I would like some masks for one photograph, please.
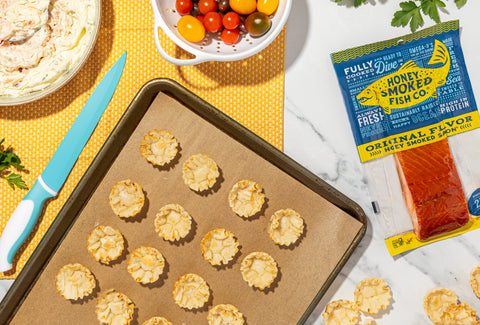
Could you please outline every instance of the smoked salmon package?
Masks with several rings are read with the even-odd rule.
[[[374,210],[384,231],[387,248],[392,256],[426,244],[480,228],[480,154],[480,120],[459,39],[459,20],[439,24],[415,33],[389,40],[337,52],[331,55],[345,103],[360,159],[363,164]]]

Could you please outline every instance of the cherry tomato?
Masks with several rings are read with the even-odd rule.
[[[224,27],[228,29],[233,29],[237,28],[240,23],[240,19],[239,15],[235,12],[234,11],[230,11],[223,16],[222,22]]]
[[[270,29],[271,25],[271,21],[269,17],[265,14],[260,12],[254,12],[247,17],[245,21],[245,27],[247,31],[250,35],[254,37],[258,37],[263,35]]]
[[[190,15],[183,15],[177,23],[177,27],[178,31],[187,41],[194,42],[198,42],[204,39],[205,33],[205,29],[202,23],[196,18]]]
[[[195,17],[202,23],[202,26],[204,21],[204,16],[203,15],[199,15]]]
[[[279,3],[279,0],[257,0],[257,9],[258,11],[266,14],[266,15],[270,15],[274,13],[278,7]]]
[[[198,3],[198,7],[201,13],[204,15],[209,12],[215,12],[217,9],[217,2],[214,0],[200,0]]]
[[[222,27],[222,19],[221,15],[217,12],[208,12],[207,14],[206,12],[203,22],[204,26],[207,31],[214,33],[219,31]]]
[[[256,9],[257,4],[255,0],[229,0],[229,4],[232,10],[233,10],[239,14],[246,15],[253,13]]]
[[[191,0],[176,0],[175,6],[178,13],[182,15],[188,14],[192,11],[193,7],[193,4]]]
[[[221,38],[225,44],[230,45],[234,44],[238,41],[239,37],[239,30],[237,29],[224,29],[221,33]]]
[[[221,13],[225,13],[229,11],[230,10],[229,1],[230,0],[219,0],[218,3],[218,9]]]

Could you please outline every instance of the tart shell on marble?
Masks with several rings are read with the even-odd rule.
[[[244,324],[244,320],[243,315],[236,307],[230,304],[220,304],[210,309],[207,318],[209,325],[240,325]]]
[[[191,229],[192,222],[192,218],[188,213],[181,205],[177,204],[169,204],[162,207],[156,215],[155,221],[155,229],[158,235],[169,241],[177,241],[187,236]]]
[[[299,213],[291,209],[282,209],[277,211],[271,216],[268,229],[268,233],[270,234],[270,238],[278,245],[283,245],[287,246],[295,243],[299,239],[303,232],[304,228],[304,222]]]
[[[480,265],[479,265],[471,271],[470,284],[473,291],[476,295],[476,296],[480,298]]]
[[[144,204],[145,198],[142,188],[139,184],[128,179],[116,183],[112,188],[109,197],[109,203],[114,213],[120,217],[125,218],[133,217],[140,212]]]
[[[462,325],[466,324],[471,325],[476,325],[480,324],[480,321],[477,321],[476,311],[467,303],[463,302],[459,304],[451,304],[446,307],[443,313],[440,317],[440,321],[433,323],[440,325]]]
[[[131,275],[134,279],[134,280],[143,284],[152,283],[158,280],[164,269],[165,263],[163,255],[156,249],[152,247],[147,247],[141,246],[133,251],[128,262],[127,270]]]
[[[190,309],[195,309],[203,307],[208,300],[210,295],[210,289],[208,285],[204,279],[198,275],[192,273],[188,273],[178,279],[174,286],[172,294],[176,304],[183,308]]]
[[[72,264],[68,264],[62,267],[56,275],[56,282],[55,282],[57,291],[66,299],[74,300],[81,299],[91,294],[96,286],[96,282],[94,277],[90,270],[84,266],[78,263],[74,263]]]
[[[197,154],[192,156],[184,163],[183,168],[183,177],[184,183],[188,186],[193,190],[199,192],[207,190],[213,187],[217,180],[220,174],[216,163],[214,160],[203,154]]]
[[[442,321],[441,318],[448,306],[452,304],[456,305],[458,301],[458,297],[452,290],[445,288],[441,287],[437,287],[432,289],[428,291],[424,298],[423,306],[426,313],[434,323]]]
[[[117,259],[122,253],[124,249],[124,239],[121,233],[117,230],[109,226],[100,225],[90,232],[89,236],[87,239],[87,249],[96,260],[104,264],[108,264],[112,261]]]
[[[201,241],[201,245],[202,255],[206,261],[210,262],[213,265],[218,265],[227,264],[231,261],[238,251],[239,243],[235,239],[233,233],[228,230],[221,228],[216,228],[205,235]]]
[[[154,165],[161,166],[167,165],[174,159],[178,152],[178,143],[176,139],[169,131],[163,130],[155,130],[150,131],[145,135],[143,140],[140,146],[140,153],[146,160]]]
[[[359,316],[359,312],[358,308],[354,302],[349,301],[340,299],[336,301],[331,302],[327,305],[324,313],[322,314],[324,323],[326,325],[351,325],[358,324]]]
[[[133,318],[134,308],[135,307],[133,303],[126,295],[111,289],[106,292],[102,297],[97,300],[96,306],[96,310],[97,318],[102,324],[113,325],[129,325]]]
[[[240,268],[242,275],[243,279],[247,282],[249,286],[258,288],[262,290],[269,287],[273,282],[277,276],[278,272],[277,264],[275,260],[268,254],[264,252],[252,252],[244,258],[241,264]]]
[[[376,278],[368,278],[363,280],[358,284],[354,293],[355,302],[359,310],[371,314],[377,314],[381,309],[385,310],[390,303],[391,296],[390,289],[384,279]]]
[[[261,211],[265,198],[265,194],[262,193],[263,190],[261,186],[253,181],[249,180],[241,180],[235,184],[229,192],[228,197],[229,204],[233,211],[238,215],[242,217],[248,218],[253,216],[257,213]]]

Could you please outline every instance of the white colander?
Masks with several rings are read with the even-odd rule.
[[[269,31],[261,37],[256,38],[252,37],[246,33],[241,33],[239,41],[233,45],[228,45],[224,43],[216,33],[207,33],[204,40],[197,43],[193,43],[186,40],[179,34],[176,27],[181,15],[176,12],[175,7],[175,0],[151,0],[154,16],[154,33],[156,46],[162,57],[169,62],[178,65],[192,65],[207,61],[233,61],[242,59],[250,56],[262,50],[274,40],[283,28],[291,9],[292,0],[280,0],[279,5],[272,19],[272,25]],[[191,59],[181,59],[175,58],[167,54],[160,42],[158,32],[159,26],[173,42],[184,50],[196,56]]]

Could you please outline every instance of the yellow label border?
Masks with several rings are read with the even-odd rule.
[[[475,218],[471,218],[467,224],[460,228],[451,232],[435,237],[431,239],[422,241],[418,240],[416,236],[413,232],[409,232],[395,236],[390,237],[385,240],[386,245],[391,257],[408,251],[428,244],[463,234],[476,229],[480,229],[480,217]]]
[[[448,119],[442,121],[435,124],[409,131],[393,135],[357,146],[357,149],[362,163],[375,159],[386,156],[393,153],[418,147],[444,139],[447,137],[474,129],[480,127],[480,116],[477,110]]]

